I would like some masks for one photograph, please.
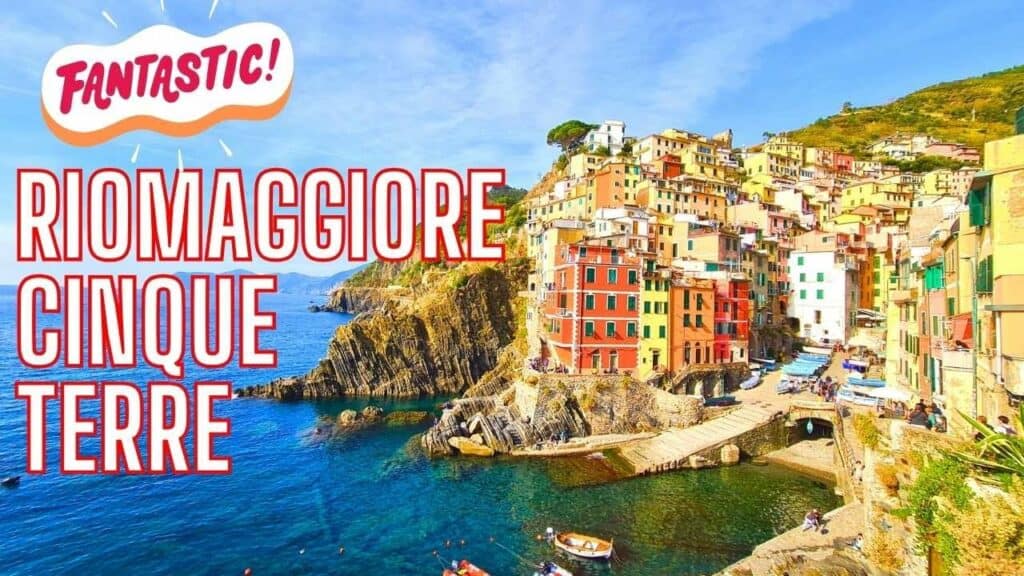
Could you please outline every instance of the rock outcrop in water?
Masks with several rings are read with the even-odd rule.
[[[261,396],[281,399],[326,398],[360,395],[406,397],[430,395],[457,395],[467,390],[498,365],[503,350],[513,342],[517,334],[516,295],[525,282],[525,268],[521,262],[511,261],[500,265],[453,269],[441,277],[442,281],[407,301],[381,296],[379,308],[361,314],[348,324],[339,327],[327,346],[326,356],[307,375],[280,379],[241,391],[240,396]],[[361,300],[357,308],[368,304],[369,300]],[[508,382],[495,374],[495,382]],[[387,294],[387,290],[377,289],[377,294]]]

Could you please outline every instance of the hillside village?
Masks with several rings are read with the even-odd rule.
[[[692,370],[788,359],[795,343],[827,347],[860,347],[875,360],[872,376],[901,391],[907,402],[919,400],[993,421],[1024,399],[1024,341],[1010,336],[1024,324],[1024,144],[1024,115],[1017,113],[1017,135],[985,143],[984,151],[922,134],[893,134],[855,152],[807,146],[780,133],[753,147],[735,148],[730,130],[708,136],[674,128],[640,137],[627,135],[625,122],[612,120],[590,127],[574,120],[556,129],[563,153],[556,165],[556,175],[527,197],[527,254],[534,266],[528,280],[530,363],[541,371],[574,374],[628,373],[642,380],[661,378],[678,379]],[[716,397],[727,392],[722,381],[714,389],[678,391]],[[949,425],[967,434],[966,423],[952,418]]]

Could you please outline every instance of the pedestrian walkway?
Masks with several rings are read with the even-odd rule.
[[[662,432],[651,438],[634,443],[621,449],[620,456],[631,465],[635,475],[643,475],[677,469],[688,465],[690,456],[730,443],[737,437],[767,424],[783,413],[779,410],[769,405],[759,403],[743,406],[725,415],[695,426],[681,429],[670,429]]]

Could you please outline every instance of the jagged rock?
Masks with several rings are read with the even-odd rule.
[[[463,437],[453,437],[448,439],[449,444],[463,455],[489,457],[494,455],[495,451],[491,448],[474,441],[471,439]]]
[[[359,413],[351,409],[343,410],[339,415],[337,419],[337,425],[344,427],[354,426],[358,421],[360,417]]]
[[[498,267],[482,267],[452,281],[454,285],[432,289],[412,305],[402,305],[387,300],[375,311],[362,314],[349,323],[338,328],[328,345],[326,357],[306,376],[281,379],[240,391],[240,396],[262,396],[282,399],[325,398],[347,396],[392,396],[455,395],[467,390],[498,365],[499,352],[515,339],[516,321],[513,302],[525,279],[525,268],[520,264],[506,263]],[[493,382],[500,386],[509,380],[506,376],[493,376]]]
[[[382,417],[384,412],[382,408],[375,406],[367,406],[361,411],[361,415],[363,419],[374,420],[380,420]]]
[[[468,397],[455,400],[434,426],[423,435],[421,442],[427,453],[433,455],[448,455],[453,453],[449,439],[479,434],[483,443],[499,453],[507,453],[541,443],[588,436],[593,434],[630,433],[676,426],[682,427],[699,423],[703,414],[700,398],[675,395],[623,376],[595,376],[589,377],[545,375],[536,379],[534,386],[519,381],[497,394],[484,397]]]

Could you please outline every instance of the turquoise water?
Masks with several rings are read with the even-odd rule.
[[[367,401],[281,403],[261,400],[238,400],[218,405],[217,411],[233,419],[233,436],[217,442],[217,452],[234,456],[234,473],[229,476],[94,477],[25,476],[19,488],[0,491],[0,514],[5,532],[0,541],[0,574],[240,574],[248,566],[256,574],[440,574],[436,551],[446,559],[467,556],[496,575],[531,574],[522,562],[554,557],[549,547],[533,538],[547,526],[593,533],[614,539],[620,557],[610,565],[580,563],[554,556],[577,574],[708,574],[748,554],[757,543],[795,525],[809,507],[831,508],[839,503],[829,487],[778,468],[748,466],[659,476],[588,487],[576,486],[576,467],[551,461],[425,459],[415,451],[417,427],[367,430],[330,444],[309,442],[308,432],[319,415],[335,416],[342,408],[366,406]],[[11,383],[18,378],[44,379],[116,377],[141,382],[159,377],[152,370],[88,373],[55,369],[44,373],[25,370],[18,364],[13,339],[13,290],[0,287],[0,377],[8,391],[0,396],[0,477],[24,469],[24,405],[13,398]],[[266,346],[279,350],[281,369],[266,371],[226,369],[202,377],[231,378],[238,387],[306,370],[316,362],[330,333],[347,316],[306,312],[308,298],[277,296],[268,301],[279,314],[279,331],[264,338]],[[434,401],[382,402],[386,409],[432,408]],[[54,448],[56,426],[48,430]],[[189,365],[190,379],[201,374]]]

